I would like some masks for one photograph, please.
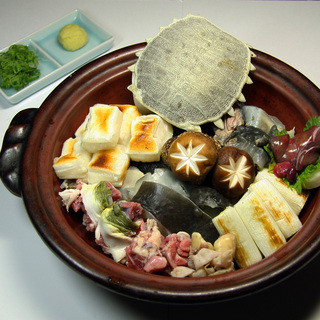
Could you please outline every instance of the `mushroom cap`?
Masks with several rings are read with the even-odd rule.
[[[168,165],[169,165],[174,174],[181,180],[190,182],[194,184],[201,184],[205,179],[210,170],[212,169],[217,159],[218,149],[214,139],[205,134],[197,132],[185,132],[168,142],[163,151],[163,161]]]
[[[215,165],[213,169],[212,182],[214,188],[222,194],[228,198],[233,199],[241,197],[247,190],[249,186],[253,181],[255,177],[255,166],[251,156],[246,152],[237,148],[230,146],[220,148],[218,155],[218,158]]]

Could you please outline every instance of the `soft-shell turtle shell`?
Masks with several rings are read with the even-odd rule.
[[[159,115],[172,124],[182,129],[192,131],[201,131],[200,125],[209,122],[213,122],[220,127],[222,123],[221,118],[224,114],[233,112],[232,106],[237,100],[245,101],[241,92],[244,85],[252,82],[248,76],[250,70],[252,70],[251,59],[252,53],[246,44],[220,29],[206,19],[200,16],[189,15],[183,19],[177,20],[168,26],[161,29],[158,35],[149,41],[145,49],[140,52],[137,63],[129,69],[133,72],[132,83],[128,88],[133,94],[136,106],[142,111],[146,109]]]

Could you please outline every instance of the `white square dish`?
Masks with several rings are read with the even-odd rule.
[[[19,102],[29,96],[63,76],[88,62],[101,54],[108,51],[111,47],[114,39],[112,35],[105,31],[86,16],[80,10],[76,10],[51,24],[21,40],[15,43],[26,45],[33,50],[38,57],[40,77],[22,89],[18,91],[12,88],[6,89],[0,87],[0,94],[10,102],[14,104]],[[58,41],[59,30],[67,24],[76,24],[84,28],[88,35],[88,41],[85,46],[75,51],[66,51]],[[7,51],[9,47],[0,51],[2,52]]]

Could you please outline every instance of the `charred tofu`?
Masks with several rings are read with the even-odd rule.
[[[141,114],[137,108],[133,105],[127,105],[116,105],[122,113],[123,114],[122,125],[121,123],[120,134],[118,144],[125,145],[126,147],[129,143],[131,136],[131,125],[134,120],[139,116],[141,116]]]
[[[115,148],[111,149],[103,150],[93,154],[92,159],[89,164],[88,167],[87,179],[89,184],[96,183],[103,181],[107,181],[117,187],[121,186],[125,177],[126,172],[130,162],[130,159],[126,152],[126,147],[118,144]]]
[[[71,179],[84,178],[87,173],[87,168],[91,158],[91,154],[84,149],[83,150],[81,142],[79,139],[69,138],[64,142],[60,157],[56,157],[54,160],[53,167],[57,175],[61,179]]]
[[[123,114],[118,107],[101,104],[97,104],[90,108],[88,118],[85,129],[81,137],[83,147],[89,152],[93,153],[97,152],[101,150],[110,149],[114,148],[118,143],[120,135],[120,131],[122,123]]]
[[[131,139],[129,143],[128,149],[128,153],[130,157],[133,161],[139,161],[148,162],[159,161],[160,159],[162,148],[166,141],[173,136],[173,130],[172,125],[168,123],[158,116],[156,115],[144,115],[136,118],[133,122],[131,128]]]

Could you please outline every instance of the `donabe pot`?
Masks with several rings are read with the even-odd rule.
[[[59,194],[61,182],[56,176],[52,167],[53,159],[60,155],[63,142],[74,135],[75,131],[84,120],[90,107],[96,103],[117,104],[133,104],[132,94],[127,88],[131,83],[131,72],[127,69],[137,61],[136,53],[145,47],[145,42],[118,50],[94,60],[75,72],[65,80],[48,96],[39,109],[25,110],[15,117],[5,137],[1,157],[1,178],[8,189],[17,195],[21,194],[31,221],[46,244],[69,266],[100,285],[115,292],[141,299],[165,302],[212,302],[230,299],[253,293],[276,283],[291,275],[313,258],[317,254],[320,243],[320,195],[318,190],[312,191],[307,203],[300,215],[303,227],[286,245],[272,255],[258,263],[246,268],[220,275],[202,278],[188,278],[182,279],[140,272],[117,263],[103,253],[99,246],[95,244],[93,233],[87,232],[82,224],[81,214],[76,215],[69,213],[62,206]],[[249,74],[254,83],[244,87],[244,94],[247,100],[246,104],[258,106],[281,120],[289,130],[294,126],[297,132],[301,131],[310,117],[318,115],[320,108],[320,91],[308,79],[288,65],[269,55],[253,49],[256,56],[252,62],[257,69]],[[21,127],[25,129],[25,135],[19,135]]]

